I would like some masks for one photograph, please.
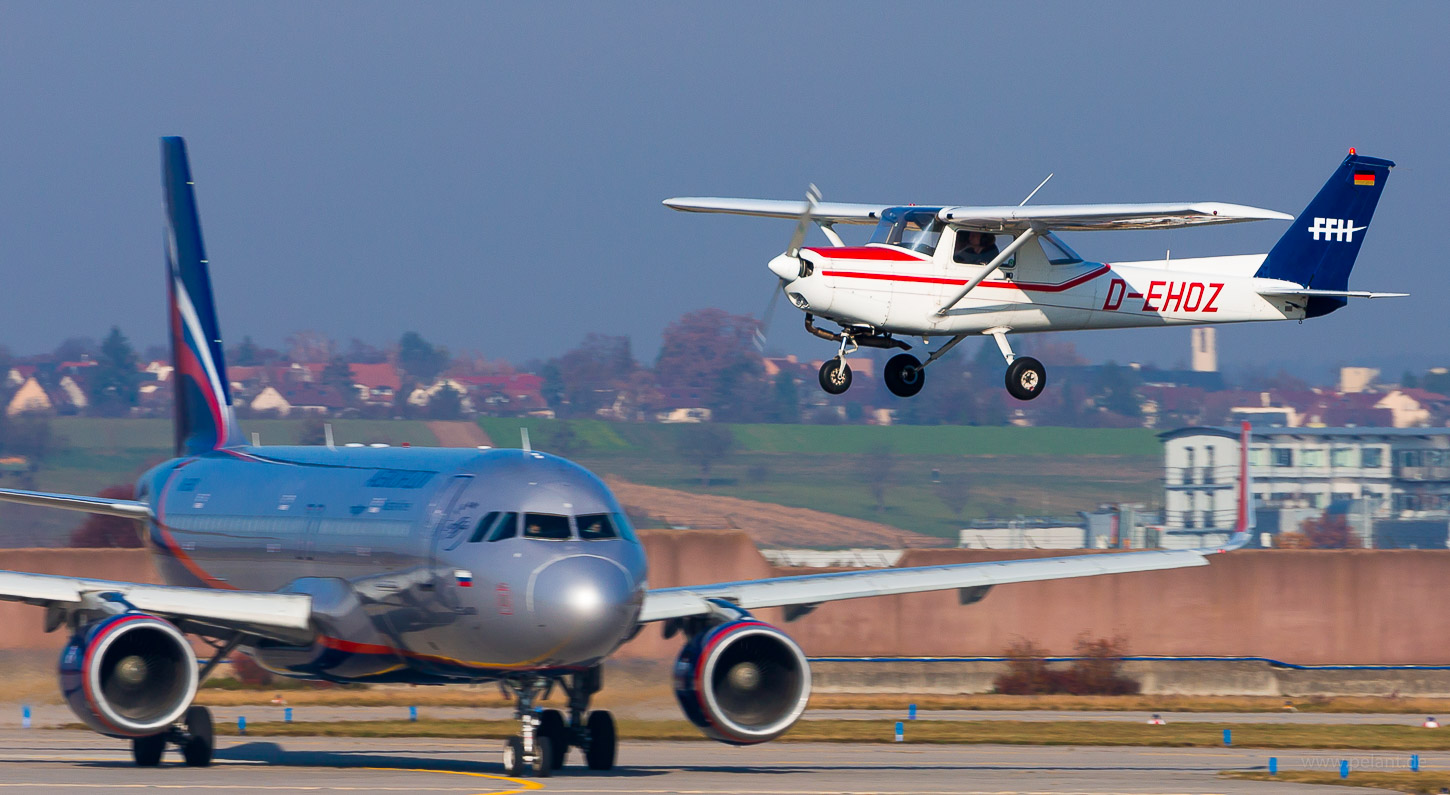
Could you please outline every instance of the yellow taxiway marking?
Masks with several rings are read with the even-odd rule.
[[[544,789],[543,785],[538,782],[498,775],[474,772],[413,768],[379,767],[368,767],[360,769],[368,770],[440,774],[482,778],[509,783],[516,786],[510,789],[498,790],[492,790],[475,795],[514,795],[527,791]]]

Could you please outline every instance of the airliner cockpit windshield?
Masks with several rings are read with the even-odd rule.
[[[869,242],[885,244],[907,248],[925,254],[933,254],[945,225],[937,219],[938,208],[924,208],[898,207],[885,210]]]
[[[557,541],[578,539],[588,541],[619,539],[637,540],[627,518],[620,513],[594,513],[571,516],[561,514],[506,512],[493,511],[487,514],[481,519],[469,538],[469,542],[476,543],[481,541],[494,542],[520,537],[532,540]]]

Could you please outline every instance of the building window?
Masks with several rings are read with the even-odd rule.
[[[1274,467],[1293,467],[1293,449],[1286,447],[1277,447],[1272,449],[1272,462]]]
[[[1333,448],[1331,454],[1331,466],[1339,468],[1350,468],[1355,466],[1355,448],[1344,446]]]
[[[1382,466],[1383,458],[1383,448],[1377,447],[1366,447],[1361,449],[1361,466],[1364,468],[1378,468]]]
[[[1269,461],[1269,451],[1267,447],[1260,446],[1250,448],[1249,457],[1249,462],[1251,466],[1258,467],[1263,467],[1268,465]]]
[[[1197,495],[1194,491],[1187,494],[1187,509],[1184,513],[1184,527],[1192,530],[1195,526],[1195,515],[1197,500]]]
[[[1208,484],[1212,484],[1216,482],[1215,466],[1215,447],[1212,446],[1205,448],[1205,456],[1206,460],[1203,475],[1203,483]]]
[[[1195,448],[1189,447],[1185,447],[1185,459],[1186,463],[1182,475],[1182,483],[1189,484],[1193,482],[1193,472],[1195,464]]]
[[[1323,467],[1325,464],[1325,451],[1321,448],[1307,448],[1301,451],[1301,465],[1305,467]]]

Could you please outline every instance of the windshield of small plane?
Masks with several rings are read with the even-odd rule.
[[[1049,233],[1041,238],[1042,249],[1049,262],[1054,265],[1072,264],[1082,262],[1082,258],[1075,253],[1067,244],[1053,234]]]
[[[929,255],[934,252],[944,226],[937,218],[937,208],[905,208],[889,208],[882,213],[881,220],[869,242],[903,247]]]

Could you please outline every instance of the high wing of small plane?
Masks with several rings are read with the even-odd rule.
[[[1395,297],[1401,294],[1348,289],[1348,279],[1393,162],[1351,152],[1298,217],[1245,205],[1214,202],[996,206],[938,206],[823,203],[813,185],[804,202],[706,197],[669,198],[663,204],[679,211],[796,219],[796,230],[785,252],[768,263],[778,283],[763,325],[768,327],[776,296],[783,294],[804,314],[807,332],[837,344],[837,354],[823,363],[818,378],[824,391],[839,395],[851,386],[851,368],[845,359],[860,347],[910,350],[909,337],[944,340],[923,359],[908,353],[895,354],[885,365],[882,378],[893,395],[910,398],[924,387],[926,368],[974,334],[993,337],[1007,364],[1005,380],[1009,393],[1021,400],[1035,399],[1046,385],[1046,369],[1038,359],[1015,355],[1008,335],[1050,331],[1312,319],[1343,307],[1349,298]],[[1165,229],[1270,220],[1294,220],[1269,254],[1113,262],[1085,260],[1055,234],[1061,232]],[[875,231],[865,245],[847,245],[834,228],[839,224],[875,224]],[[805,234],[814,223],[832,244],[828,247],[803,247]],[[819,317],[837,324],[835,331],[815,325]]]

